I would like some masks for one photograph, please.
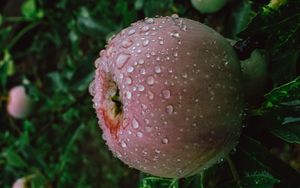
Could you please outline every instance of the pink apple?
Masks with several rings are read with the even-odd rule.
[[[28,188],[29,186],[28,187],[28,183],[26,179],[26,178],[20,178],[16,180],[13,185],[12,188]]]
[[[125,163],[132,167],[153,175],[172,178],[189,176],[199,172],[213,165],[226,156],[236,145],[241,129],[243,105],[243,96],[241,78],[241,70],[238,58],[229,43],[214,30],[198,22],[173,15],[171,17],[149,18],[134,23],[129,27],[123,30],[108,42],[106,49],[100,52],[100,57],[95,61],[96,71],[95,79],[90,86],[90,93],[94,96],[93,100],[98,119],[108,146],[115,155]]]
[[[30,113],[32,105],[32,101],[31,99],[26,93],[24,86],[18,85],[20,86],[16,86],[10,89],[8,98],[7,109],[8,112],[12,117],[20,119],[27,117]]]

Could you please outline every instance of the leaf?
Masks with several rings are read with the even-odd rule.
[[[0,83],[3,88],[6,85],[7,79],[10,76],[14,74],[15,70],[14,66],[14,62],[10,53],[8,50],[4,50],[3,52],[4,56],[2,60],[0,60]]]
[[[3,17],[1,13],[0,16],[0,27],[3,23]]]
[[[25,162],[17,152],[16,152],[12,149],[8,149],[3,153],[2,153],[5,158],[6,158],[7,164],[13,167],[17,167],[20,168],[25,167],[27,166]]]
[[[234,181],[233,183],[232,181],[218,186],[218,188],[241,188],[239,187],[246,188],[273,188],[275,184],[279,183],[280,181],[272,176],[271,174],[265,171],[261,171],[257,172],[249,173],[238,182]]]
[[[30,20],[39,19],[43,17],[44,16],[44,12],[40,9],[37,8],[35,0],[27,0],[22,4],[21,9],[21,11],[23,15],[26,18],[24,19]]]
[[[294,119],[297,120],[297,124],[299,125],[292,125],[294,126],[288,125],[281,127],[283,128],[276,129],[271,131],[271,133],[285,141],[291,143],[295,143],[300,144],[300,117]]]
[[[30,188],[41,188],[48,187],[46,186],[47,182],[46,178],[42,175],[40,174],[36,174],[38,175],[34,175],[30,180]]]
[[[60,74],[57,72],[51,72],[53,73],[49,73],[48,76],[52,82],[54,88],[55,86],[56,90],[57,91],[67,92],[67,88],[68,88],[61,75],[62,74]]]
[[[262,8],[256,16],[251,22],[245,30],[238,34],[238,36],[244,39],[248,37],[253,37],[263,42],[266,49],[269,49],[272,55],[280,53],[290,50],[299,49],[300,45],[300,1],[289,0],[288,3],[277,7],[266,6]]]
[[[80,10],[80,11],[77,18],[77,22],[79,30],[80,31],[83,33],[91,36],[100,37],[109,33],[110,31],[110,29],[106,26],[103,25],[92,18],[87,8],[86,7],[82,7]]]
[[[300,99],[300,77],[297,77],[297,78],[290,82],[274,89],[272,91],[265,95],[266,99],[263,105],[262,104],[262,109],[267,110],[277,108],[282,104],[299,99]]]
[[[157,177],[151,176],[147,176],[142,179],[140,183],[139,188],[158,188],[156,187],[163,188],[178,188],[178,179],[169,179]]]
[[[254,139],[247,136],[242,136],[241,140],[237,150],[238,152],[236,156],[238,161],[238,166],[244,170],[251,171],[266,171],[272,174],[276,179],[280,179],[281,183],[287,183],[286,187],[293,187],[299,186],[300,175],[297,171],[269,152],[261,143]]]
[[[247,188],[253,188],[251,187],[260,188],[273,188],[274,185],[280,182],[279,180],[273,177],[270,173],[263,171],[261,172],[257,172],[250,174],[246,175],[241,181],[241,183],[242,187]]]

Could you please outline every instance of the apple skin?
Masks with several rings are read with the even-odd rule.
[[[28,184],[28,180],[27,182],[26,178],[20,178],[16,180],[12,186],[12,188],[28,188],[29,187]]]
[[[8,97],[7,110],[9,114],[13,117],[17,119],[21,119],[25,118],[30,114],[32,107],[33,102],[32,100],[26,93],[24,86],[20,85],[18,86],[16,86],[10,89]]]
[[[246,95],[249,98],[254,98],[257,96],[261,96],[265,93],[267,89],[268,79],[268,67],[267,58],[258,50],[254,50],[248,59],[241,61],[241,64],[244,82],[245,82],[244,87],[245,87]]]
[[[218,11],[229,1],[227,0],[191,0],[191,2],[194,8],[198,10],[199,12],[204,13],[213,13]]]
[[[99,120],[99,124],[103,131],[103,136],[110,150],[122,161],[132,167],[153,175],[171,178],[178,178],[190,176],[206,169],[221,160],[236,146],[241,130],[242,113],[244,105],[240,64],[238,58],[227,40],[212,29],[198,22],[173,15],[170,17],[150,18],[134,23],[129,27],[123,30],[107,43],[106,49],[100,52],[100,56],[95,62],[96,70],[95,79],[90,85],[90,92],[93,96],[93,105]],[[121,113],[116,113],[117,106],[113,99],[119,93]]]

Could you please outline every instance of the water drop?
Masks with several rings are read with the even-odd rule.
[[[143,63],[144,65],[144,61],[145,60],[142,59],[138,60],[138,64],[142,65]]]
[[[178,52],[174,52],[173,55],[174,57],[178,57]]]
[[[160,45],[163,45],[164,43],[163,39],[162,41],[161,39],[159,42]]]
[[[150,91],[148,91],[148,95],[150,100],[153,100],[154,98],[154,93]]]
[[[168,137],[167,139],[166,137],[162,139],[162,143],[165,144],[167,144],[169,142]]]
[[[154,70],[156,74],[157,73],[161,73],[161,69],[160,66],[155,66]]]
[[[145,69],[143,67],[140,71],[140,74],[145,75],[146,73]]]
[[[130,57],[130,54],[120,53],[122,54],[119,54],[116,60],[116,62],[117,68],[121,69],[128,61]]]
[[[132,72],[134,71],[134,67],[130,66],[127,67],[127,72],[131,73]]]
[[[92,96],[96,95],[95,81],[92,81],[89,86],[89,92]]]
[[[171,94],[169,90],[164,90],[163,89],[162,94],[165,99],[169,99],[171,95]]]
[[[180,34],[175,30],[171,32],[170,35],[172,37],[176,38],[180,38]]]
[[[126,77],[125,80],[125,81],[129,86],[132,82],[132,79],[130,77]]]
[[[122,140],[121,145],[122,148],[126,148],[127,146],[127,144],[123,141]]]
[[[138,91],[144,91],[145,87],[142,85],[138,85]]]
[[[150,29],[148,25],[144,26],[143,26],[141,30],[143,31],[141,32],[145,32],[149,30]]]
[[[197,123],[195,122],[193,123],[192,124],[193,127],[197,127]]]
[[[183,73],[180,75],[184,78],[187,78],[188,76],[188,74],[187,73]]]
[[[174,107],[171,105],[167,105],[166,107],[166,111],[168,114],[172,114],[174,110]]]
[[[130,47],[133,43],[130,39],[124,39],[126,40],[122,41],[122,47],[126,48]]]
[[[137,31],[135,29],[131,29],[130,31],[129,29],[128,36],[132,35]]]
[[[171,17],[173,19],[178,19],[179,18],[178,14],[172,14]]]
[[[140,126],[139,125],[138,121],[134,118],[133,118],[132,122],[132,126],[135,130],[136,129]]]
[[[148,85],[153,85],[154,84],[154,80],[153,76],[149,76],[147,79],[147,81],[146,81]]]
[[[131,99],[132,95],[131,92],[127,91],[126,93],[126,97],[127,99]]]
[[[137,132],[137,137],[142,138],[143,137],[143,133],[141,132]]]
[[[149,40],[145,40],[144,42],[143,40],[143,46],[147,46],[148,45],[150,41]]]
[[[154,19],[152,18],[146,18],[145,21],[146,24],[150,24],[154,23]]]

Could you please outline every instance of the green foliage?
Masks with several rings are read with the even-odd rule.
[[[251,22],[246,29],[239,34],[239,37],[244,38],[251,36],[259,39],[263,39],[264,45],[269,51],[272,55],[276,55],[283,52],[300,48],[299,44],[300,40],[300,12],[299,14],[300,1],[296,0],[290,0],[278,7],[266,6],[262,7],[259,12],[256,16]]]
[[[288,187],[299,187],[300,173],[293,168],[300,169],[300,155],[296,152],[300,142],[300,101],[299,56],[300,33],[299,11],[300,5],[299,1],[290,1],[280,6],[261,5],[260,1],[243,1],[230,3],[219,13],[208,15],[202,15],[192,9],[189,1],[122,0],[110,1],[61,0],[57,1],[35,0],[25,0],[20,4],[11,6],[8,0],[1,3],[0,10],[0,137],[0,187],[10,187],[16,179],[23,177],[27,179],[31,187],[98,187],[183,188],[240,187],[247,188]],[[107,39],[136,20],[157,15],[168,15],[177,13],[184,17],[202,21],[226,34],[244,39],[251,37],[262,40],[269,62],[270,91],[260,98],[260,102],[249,102],[244,122],[245,126],[239,144],[230,159],[194,176],[181,179],[168,179],[150,176],[128,168],[112,156],[101,137],[88,89],[89,84],[95,74],[93,62],[97,57],[99,51],[104,48]],[[27,92],[35,102],[33,115],[23,120],[15,120],[6,113],[7,95],[10,88],[23,83]],[[117,94],[114,101],[118,102]],[[234,35],[243,30],[239,35]]]

